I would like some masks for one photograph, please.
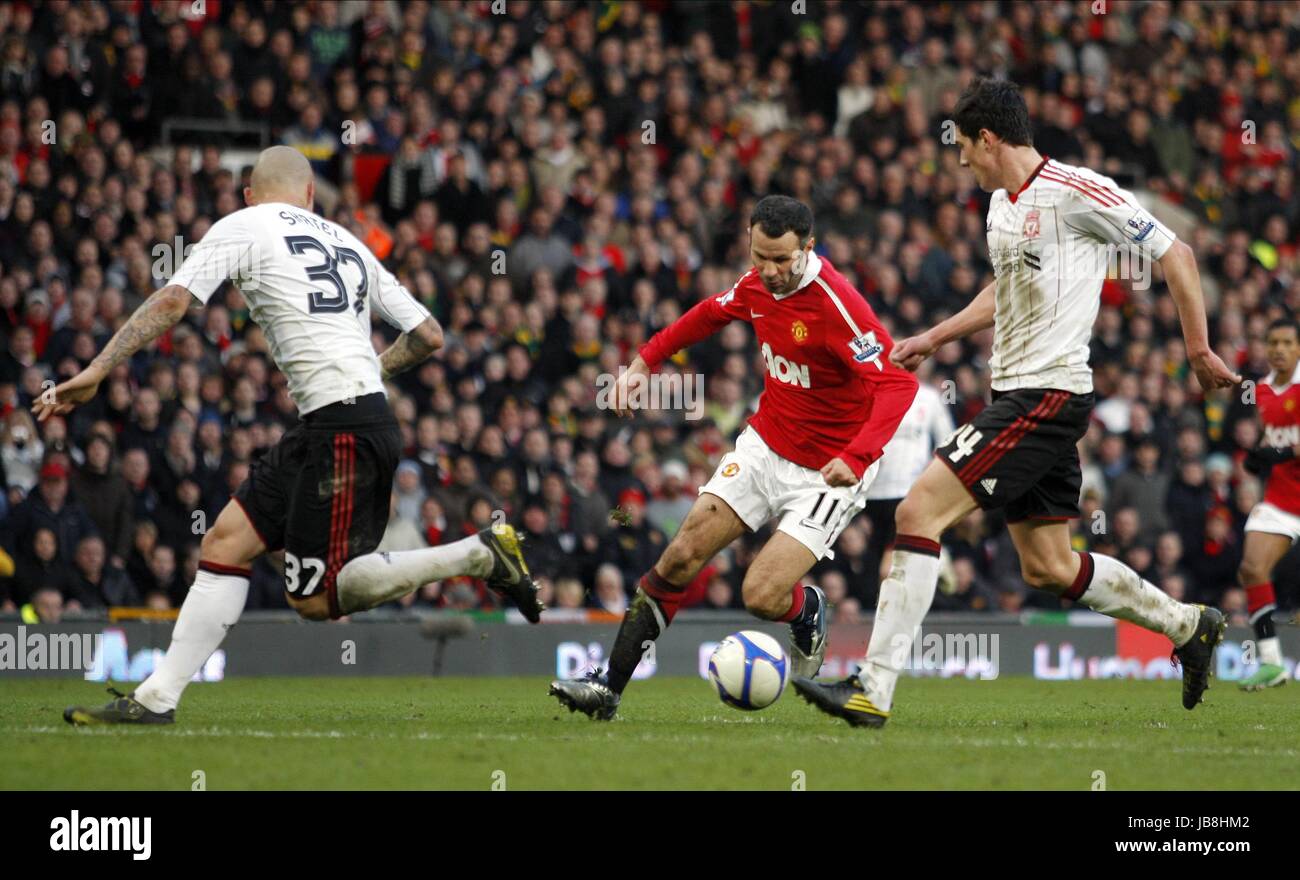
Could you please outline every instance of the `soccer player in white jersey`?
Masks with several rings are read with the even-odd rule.
[[[1201,701],[1226,621],[1218,610],[1177,602],[1113,557],[1073,551],[1066,520],[1077,517],[1081,475],[1077,447],[1094,404],[1088,347],[1111,246],[1158,262],[1179,312],[1190,365],[1203,389],[1224,388],[1241,381],[1210,348],[1198,271],[1192,250],[1106,176],[1044,158],[1033,148],[1029,114],[1019,90],[1009,81],[977,80],[961,94],[954,113],[961,165],[972,169],[978,186],[992,194],[986,227],[995,278],[965,309],[922,334],[899,342],[890,359],[913,371],[942,344],[993,326],[992,403],[944,444],[897,509],[892,569],[881,587],[867,655],[858,675],[832,684],[796,678],[794,687],[817,708],[857,725],[880,727],[888,719],[901,666],[936,590],[941,533],[977,508],[1004,508],[1026,583],[1169,637],[1183,668],[1183,706],[1190,710]]]
[[[890,548],[895,537],[895,512],[898,505],[925,469],[935,449],[951,435],[954,429],[950,408],[944,401],[939,391],[922,380],[912,404],[893,436],[884,448],[878,474],[866,492],[866,502],[863,511],[873,526],[868,555],[881,560],[882,578],[889,565]]]
[[[385,398],[384,379],[423,361],[443,343],[440,325],[350,232],[312,213],[314,182],[308,160],[290,147],[273,147],[261,153],[244,194],[248,207],[215,222],[171,281],[142,304],[87,368],[33,406],[40,420],[91,400],[110,371],[179,322],[194,300],[204,304],[229,280],[240,289],[287,383],[302,420],[254,464],[248,477],[202,539],[199,571],[183,603],[165,658],[132,695],[119,694],[103,708],[71,707],[63,715],[71,723],[172,723],[182,691],[239,618],[248,593],[251,562],[261,553],[283,550],[287,602],[306,620],[333,619],[395,600],[424,584],[459,575],[483,577],[535,623],[541,608],[513,527],[502,524],[448,545],[404,552],[374,553],[388,522],[392,478],[401,453],[401,432]],[[388,350],[376,356],[371,341],[370,309],[403,332]]]

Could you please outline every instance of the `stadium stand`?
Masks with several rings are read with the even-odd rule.
[[[944,126],[960,90],[976,74],[1010,77],[1023,87],[1045,155],[1098,169],[1139,194],[1198,254],[1216,351],[1251,380],[1266,374],[1262,331],[1275,317],[1300,314],[1300,3],[1151,2],[958,3],[622,2],[126,2],[0,3],[0,285],[0,613],[32,603],[40,616],[126,605],[177,607],[194,575],[198,539],[259,455],[296,417],[282,378],[234,286],[112,376],[92,405],[37,426],[27,411],[46,383],[75,373],[217,219],[243,206],[242,187],[257,149],[280,142],[302,150],[319,174],[318,210],[355,231],[444,324],[447,347],[390,387],[409,450],[398,472],[386,548],[423,547],[480,529],[498,509],[526,530],[548,605],[623,611],[627,593],[653,561],[753,406],[764,372],[747,326],[737,324],[675,359],[672,369],[707,377],[703,419],[671,411],[622,422],[597,406],[597,380],[698,299],[726,289],[747,266],[745,221],[756,198],[781,191],[813,205],[820,251],[860,288],[898,340],[951,314],[991,279],[982,224],[988,197],[961,168]],[[1099,405],[1083,446],[1085,491],[1076,544],[1118,556],[1171,594],[1216,604],[1244,620],[1245,598],[1235,581],[1245,519],[1262,488],[1242,464],[1259,431],[1239,388],[1204,396],[1186,365],[1176,312],[1160,281],[1108,280],[1092,354]],[[1026,589],[1001,520],[976,514],[946,536],[952,567],[937,609],[1012,611],[1058,601]],[[813,573],[847,623],[874,606],[881,562],[864,515]],[[958,425],[987,400],[988,333],[941,349],[924,379],[942,391]],[[692,604],[739,608],[739,582],[759,535],[721,554],[692,585]],[[477,581],[430,584],[408,601],[448,608],[491,608],[495,597]],[[284,608],[278,571],[265,560],[256,570],[249,607]],[[1300,600],[1300,555],[1293,551],[1274,576],[1285,608]],[[376,322],[377,345],[394,334]]]

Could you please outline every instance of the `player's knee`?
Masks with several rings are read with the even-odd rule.
[[[229,505],[204,534],[200,542],[201,560],[225,565],[247,567],[263,549],[257,534],[242,513],[232,514]]]
[[[303,619],[311,621],[322,621],[330,619],[330,610],[328,600],[324,594],[319,594],[303,599],[299,599],[292,596],[287,596],[288,602]]]
[[[742,590],[744,603],[747,611],[756,617],[767,620],[775,620],[784,615],[789,609],[789,591],[760,590]]]
[[[1043,560],[1022,559],[1021,574],[1026,584],[1035,589],[1058,592],[1069,586],[1073,579],[1074,574],[1065,563],[1055,563]]]
[[[930,518],[927,514],[925,501],[921,495],[913,495],[909,493],[898,505],[895,512],[895,526],[897,534],[906,535],[917,535],[925,537],[930,529]]]
[[[1246,557],[1242,562],[1238,571],[1238,579],[1241,586],[1251,586],[1269,580],[1271,572],[1265,570],[1258,563]]]
[[[218,523],[205,533],[200,543],[201,559],[228,565],[241,565],[245,560],[235,558],[233,542],[228,529]]]

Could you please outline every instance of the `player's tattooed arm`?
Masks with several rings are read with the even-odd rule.
[[[430,316],[413,329],[400,335],[394,343],[380,355],[381,373],[384,381],[422,362],[443,345],[443,330],[436,320]]]
[[[101,378],[107,376],[114,368],[171,328],[184,316],[193,298],[189,290],[178,285],[167,285],[154,293],[136,310],[93,360],[87,369],[95,371]]]
[[[100,384],[114,368],[176,324],[184,315],[193,300],[192,292],[179,285],[167,285],[150,296],[130,317],[86,368],[67,381],[41,394],[32,408],[38,419],[42,421],[53,415],[62,415],[94,397]]]

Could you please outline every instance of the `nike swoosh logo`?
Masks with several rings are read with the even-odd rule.
[[[751,319],[764,317],[764,315],[762,314],[751,311]]]

